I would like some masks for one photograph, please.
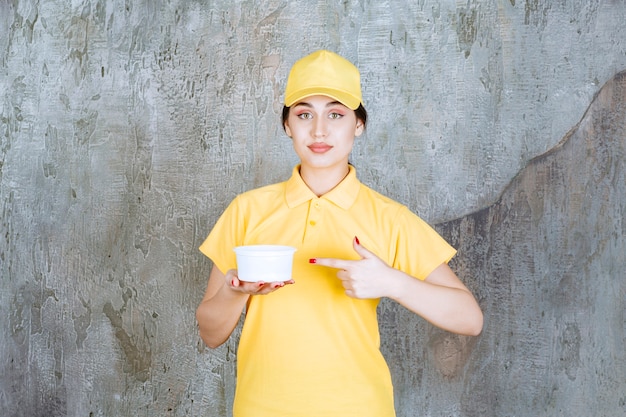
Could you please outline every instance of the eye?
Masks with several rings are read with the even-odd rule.
[[[301,119],[308,120],[313,118],[312,114],[308,112],[304,112],[297,114],[297,117]]]
[[[344,116],[343,115],[343,114],[336,112],[332,112],[329,114],[329,118],[332,119],[339,119]]]

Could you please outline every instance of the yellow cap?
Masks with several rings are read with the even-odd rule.
[[[348,60],[332,52],[325,50],[320,50],[298,60],[291,69],[287,82],[285,93],[285,106],[289,107],[304,98],[316,95],[324,95],[335,99],[352,110],[356,110],[362,102],[359,70]]]

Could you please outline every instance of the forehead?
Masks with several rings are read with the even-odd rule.
[[[302,106],[314,108],[315,107],[330,107],[339,106],[347,108],[346,106],[334,98],[328,96],[322,95],[315,95],[306,97],[293,104],[292,107]]]

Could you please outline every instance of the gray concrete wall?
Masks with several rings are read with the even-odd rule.
[[[362,69],[365,104],[372,118],[366,134],[358,142],[352,157],[363,181],[420,213],[461,249],[454,267],[479,297],[487,318],[483,335],[472,340],[440,332],[387,301],[380,308],[384,352],[395,376],[398,416],[620,416],[626,413],[624,206],[625,88],[622,70],[626,68],[626,4],[620,0],[384,1],[34,1],[0,0],[0,408],[6,416],[228,416],[234,388],[237,333],[220,349],[206,350],[197,336],[194,310],[202,295],[211,264],[196,249],[226,205],[239,192],[287,177],[296,159],[278,121],[285,78],[293,61],[320,46],[344,54]]]

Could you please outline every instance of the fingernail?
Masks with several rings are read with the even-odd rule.
[[[231,286],[235,287],[233,286],[235,286],[235,281],[233,280],[235,279],[231,280]]]
[[[309,261],[309,263],[314,264],[316,263],[316,258],[310,258]]]
[[[265,283],[261,281],[261,282],[258,283],[258,286],[261,287],[264,285],[265,285]]]
[[[359,240],[357,236],[355,236],[355,240],[358,246],[359,244],[360,246],[360,244]]]

